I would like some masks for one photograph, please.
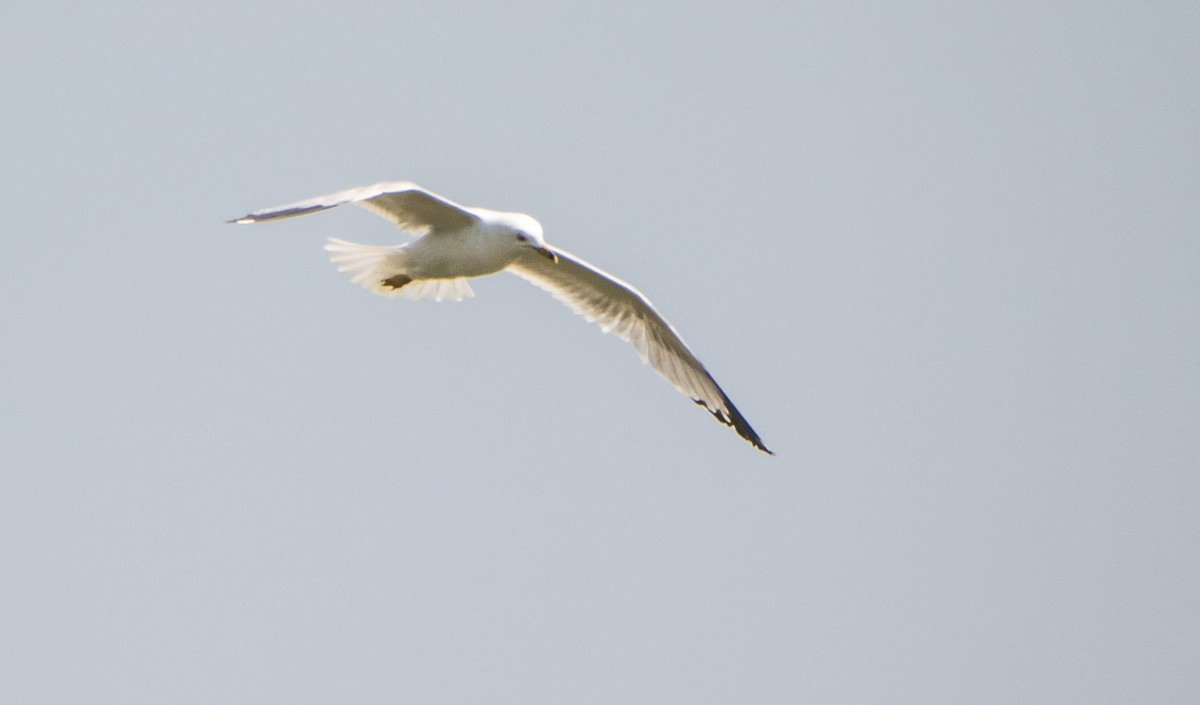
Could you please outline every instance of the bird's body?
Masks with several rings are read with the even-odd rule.
[[[525,214],[464,207],[408,182],[386,182],[252,213],[231,222],[250,223],[302,215],[348,203],[360,203],[418,238],[400,247],[364,245],[331,238],[326,246],[338,268],[368,290],[383,296],[460,300],[474,295],[466,280],[507,270],[550,292],[578,313],[633,344],[643,362],[649,362],[666,379],[761,451],[771,453],[675,331],[636,288],[557,248],[546,245],[539,222]]]
[[[417,279],[450,279],[460,277],[470,278],[490,275],[504,270],[528,250],[523,247],[514,247],[511,241],[513,230],[529,234],[531,224],[515,217],[519,214],[473,209],[480,217],[479,221],[468,227],[443,233],[435,237],[422,237],[402,247],[409,256],[410,275]],[[540,237],[540,225],[536,230]]]
[[[435,237],[422,237],[398,249],[405,254],[405,273],[415,279],[444,279],[481,277],[502,271],[522,253],[505,246],[486,223],[475,226]]]

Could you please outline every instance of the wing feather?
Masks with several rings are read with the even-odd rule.
[[[648,363],[665,379],[727,426],[731,426],[744,439],[762,451],[771,454],[749,424],[675,330],[654,308],[645,296],[631,285],[558,248],[549,247],[558,257],[557,264],[536,253],[530,253],[508,267],[510,271],[548,292],[590,322],[597,323],[604,332],[614,334],[631,343],[644,363]]]
[[[422,188],[410,182],[384,182],[370,186],[355,188],[290,204],[259,210],[232,221],[236,223],[252,223],[300,216],[351,203],[358,204],[391,221],[402,229],[415,233],[434,233],[457,230],[470,226],[479,220],[469,209]]]

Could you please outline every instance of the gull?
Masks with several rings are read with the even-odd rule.
[[[358,204],[387,219],[417,239],[400,246],[363,245],[330,237],[325,247],[337,268],[369,291],[382,296],[456,301],[475,296],[467,280],[507,270],[544,290],[592,323],[632,344],[643,362],[648,363],[665,379],[756,448],[768,454],[772,453],[674,329],[635,287],[557,247],[546,244],[540,223],[527,214],[465,207],[409,182],[385,182],[253,212],[228,222],[244,224],[301,216],[347,204]]]

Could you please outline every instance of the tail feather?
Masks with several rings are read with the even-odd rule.
[[[406,275],[406,251],[401,247],[358,244],[330,237],[324,248],[332,254],[330,258],[340,271],[350,274],[351,280],[375,294],[391,298],[401,297],[413,300],[432,299],[439,301],[449,299],[457,301],[475,296],[466,279],[417,279],[397,288],[383,283],[397,275]]]

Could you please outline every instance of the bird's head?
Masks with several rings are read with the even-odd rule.
[[[552,249],[548,248],[545,242],[541,225],[532,217],[518,213],[505,214],[505,224],[510,232],[511,241],[518,247],[530,249],[557,264],[559,258]]]

